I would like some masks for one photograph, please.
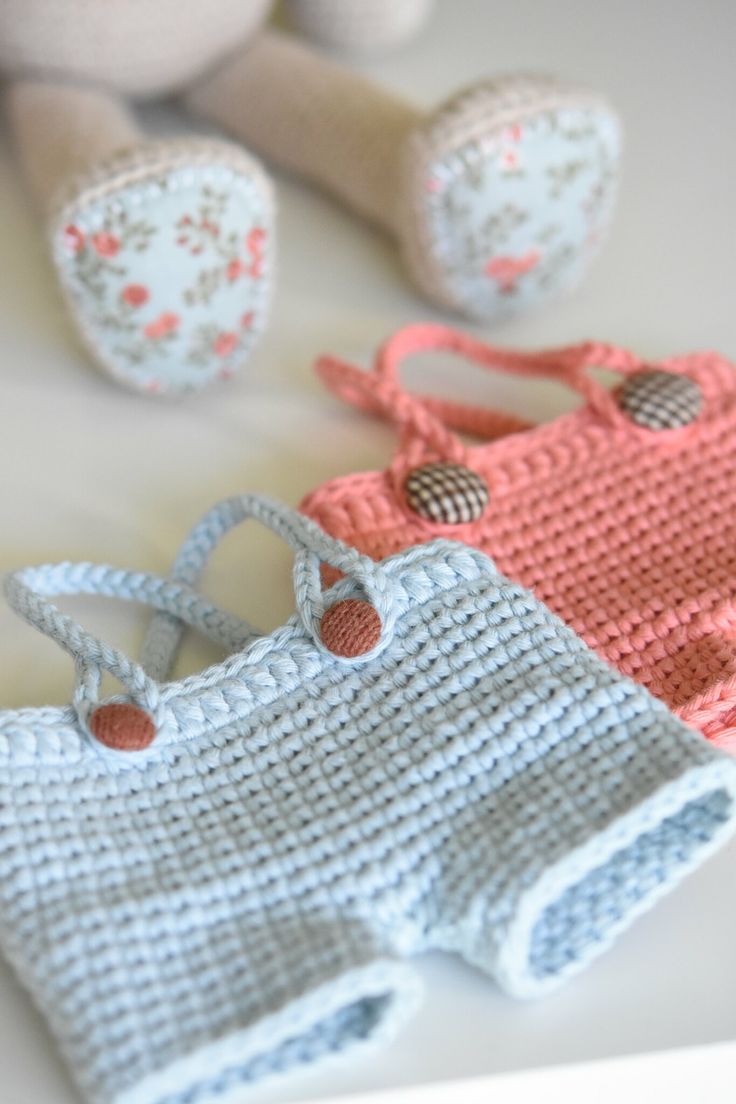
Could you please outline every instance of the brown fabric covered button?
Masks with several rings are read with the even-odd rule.
[[[346,599],[336,603],[323,614],[320,624],[320,636],[325,647],[336,656],[351,658],[365,654],[375,647],[379,642],[382,626],[379,614],[369,602],[355,599]]]
[[[619,406],[637,425],[656,431],[678,428],[693,422],[700,412],[702,404],[702,393],[698,383],[686,376],[657,369],[638,372],[629,377],[618,391]]]
[[[455,525],[476,521],[482,516],[489,500],[488,487],[480,475],[462,465],[444,462],[435,462],[417,468],[410,472],[405,481],[405,491],[408,503],[412,510],[427,520],[442,524]]]
[[[110,703],[98,707],[93,713],[89,722],[90,731],[99,742],[111,749],[122,751],[138,751],[147,747],[155,740],[156,731],[152,719],[143,709],[128,703]]]

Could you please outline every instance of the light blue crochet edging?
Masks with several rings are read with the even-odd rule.
[[[315,1024],[324,1023],[363,1001],[386,1001],[387,1007],[377,1025],[369,1024],[369,1030],[351,1040],[350,1055],[368,1052],[391,1042],[402,1025],[418,1010],[422,997],[422,983],[416,972],[403,963],[389,960],[353,970],[294,1001],[283,1010],[263,1019],[255,1029],[247,1028],[205,1046],[168,1067],[147,1077],[133,1088],[125,1091],[109,1104],[188,1104],[216,1098],[218,1104],[243,1100],[244,1085],[260,1079],[257,1072],[259,1061],[282,1041],[285,1046],[314,1029]],[[340,1037],[336,1035],[334,1048],[318,1055],[322,1067],[345,1061],[346,1053],[340,1046]],[[293,1071],[294,1066],[284,1062],[283,1067],[266,1071],[271,1079],[281,1077]],[[208,1073],[213,1070],[223,1071],[215,1080]],[[247,1076],[250,1066],[255,1067],[254,1076]]]
[[[575,916],[575,898],[584,894],[587,882],[605,869],[626,871],[627,851],[645,834],[677,825],[662,825],[689,811],[696,812],[701,808],[705,818],[709,813],[708,807],[722,783],[721,763],[711,763],[672,783],[664,795],[658,793],[632,810],[611,828],[595,835],[587,843],[547,870],[526,893],[494,966],[497,979],[502,986],[522,998],[538,997],[557,988],[587,965],[586,959],[571,954],[552,970],[535,952],[544,928],[554,910],[567,907],[569,919]],[[678,866],[675,856],[667,877],[655,876],[650,884],[630,892],[623,908],[616,899],[610,900],[596,939],[596,954],[603,953],[636,918],[646,912],[734,834],[736,821],[724,805],[720,818],[716,812],[718,828],[707,842],[699,839],[694,817],[692,834],[673,832],[673,849],[681,848],[682,857]],[[487,970],[491,963],[481,954],[473,954],[473,961]],[[724,803],[733,805],[736,791],[723,792]],[[480,947],[483,942],[482,930],[477,941]],[[573,940],[568,936],[570,947],[574,949]]]
[[[184,581],[86,564],[27,569],[7,578],[6,592],[15,609],[74,656],[78,684],[72,706],[0,713],[0,945],[50,1021],[80,1085],[95,1104],[221,1104],[241,1086],[364,1043],[394,1029],[416,999],[416,983],[402,958],[433,948],[457,951],[518,998],[545,994],[600,955],[619,933],[733,834],[736,824],[736,762],[692,732],[640,687],[606,665],[528,591],[504,578],[484,554],[453,541],[437,540],[376,563],[326,536],[314,523],[264,498],[245,496],[220,503],[194,528],[176,562]],[[224,533],[248,516],[266,522],[295,548],[296,615],[264,637],[193,590],[210,551]],[[163,685],[127,656],[92,636],[52,605],[48,596],[82,590],[142,601],[171,618],[151,655],[165,667],[183,621],[237,652],[199,674]],[[88,731],[88,714],[98,705],[101,671],[121,679],[128,699],[152,711],[158,736],[144,753],[103,750]],[[348,594],[371,600],[383,620],[381,639],[374,650],[348,662],[331,655],[319,638],[322,611]],[[346,574],[332,589],[321,590],[321,561]]]

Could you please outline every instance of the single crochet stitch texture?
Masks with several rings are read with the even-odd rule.
[[[387,1036],[415,1006],[419,987],[408,957],[433,947],[459,953],[518,998],[543,995],[587,964],[632,921],[724,841],[736,824],[736,763],[682,724],[642,688],[605,664],[526,589],[500,575],[483,552],[440,539],[377,563],[329,537],[311,520],[261,497],[243,496],[217,504],[186,538],[169,579],[90,564],[60,564],[22,570],[5,580],[11,606],[73,655],[77,678],[71,705],[0,713],[0,945],[48,1018],[85,1095],[96,1104],[198,1104],[238,1097],[249,1083]],[[280,629],[264,635],[205,600],[193,588],[212,549],[228,530],[245,518],[258,518],[294,547],[296,612]],[[50,596],[83,592],[141,601],[158,610],[140,665],[89,633],[50,602]],[[183,621],[225,645],[229,658],[196,675],[165,682]],[[101,700],[101,673],[117,677],[125,694]],[[334,588],[323,590],[320,564],[344,573]]]
[[[321,358],[316,370],[329,389],[351,404],[392,421],[399,429],[399,445],[388,468],[332,479],[307,496],[300,508],[330,532],[377,559],[440,535],[464,541],[490,554],[500,570],[527,586],[607,661],[645,686],[705,736],[726,748],[736,746],[736,370],[716,353],[692,354],[652,365],[615,346],[591,343],[529,354],[492,347],[440,325],[414,325],[398,332],[380,349],[374,371],[362,371],[330,356]],[[582,394],[584,406],[540,427],[509,414],[411,394],[402,387],[397,372],[404,357],[427,350],[453,351],[489,369],[560,381]],[[611,391],[587,373],[596,365],[620,375],[622,384]],[[469,446],[457,431],[483,438]]]

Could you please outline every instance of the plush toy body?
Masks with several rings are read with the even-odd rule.
[[[548,79],[516,77],[475,86],[428,115],[283,35],[261,30],[272,4],[263,0],[19,0],[0,0],[0,71],[11,77],[7,92],[10,115],[27,177],[48,219],[54,259],[64,293],[86,343],[99,363],[123,383],[151,393],[190,390],[229,374],[244,361],[267,319],[273,257],[273,205],[268,178],[239,142],[328,190],[352,209],[397,237],[408,269],[422,291],[440,305],[488,319],[531,305],[578,281],[609,220],[620,144],[616,117],[600,98]],[[291,0],[296,24],[331,45],[384,46],[410,34],[424,16],[429,0]],[[235,143],[199,137],[151,142],[141,133],[124,97],[179,94],[190,109],[229,132]]]

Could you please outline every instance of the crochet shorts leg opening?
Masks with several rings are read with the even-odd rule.
[[[383,1021],[394,994],[387,993],[364,997],[346,1005],[322,1019],[317,1020],[310,1028],[292,1036],[286,1036],[274,1046],[215,1072],[195,1084],[189,1083],[184,1091],[179,1090],[156,1097],[155,1104],[200,1104],[252,1083],[311,1064],[358,1043],[368,1040]]]
[[[687,870],[700,850],[709,844],[732,816],[733,797],[721,788],[688,803],[653,829],[638,836],[633,843],[614,853],[607,862],[589,872],[579,881],[569,887],[543,911],[532,930],[529,951],[529,971],[538,981],[564,972],[574,963],[587,960],[621,926],[628,914],[642,911],[647,898],[657,895],[664,885],[676,881],[678,869]]]

